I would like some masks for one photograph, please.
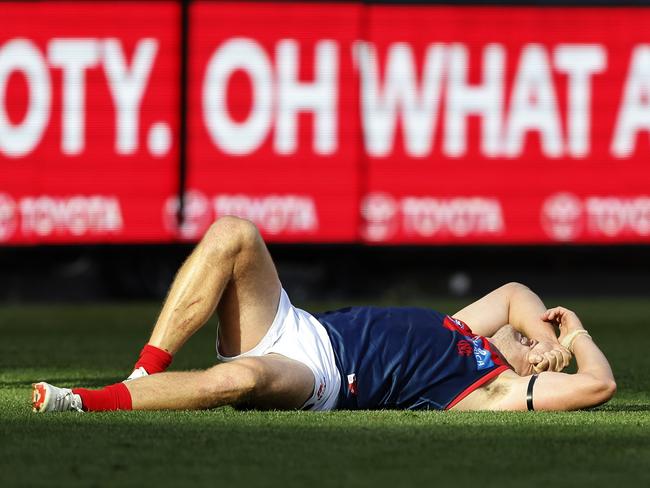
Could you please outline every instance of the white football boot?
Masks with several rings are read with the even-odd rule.
[[[81,398],[78,394],[74,394],[71,389],[65,388],[60,388],[49,384],[45,382],[40,382],[32,385],[33,389],[32,396],[32,401],[33,411],[39,413],[51,412],[72,411],[83,412],[82,407],[82,402]]]
[[[125,381],[136,379],[147,376],[149,375],[147,371],[142,366],[137,368],[131,373],[131,374]]]

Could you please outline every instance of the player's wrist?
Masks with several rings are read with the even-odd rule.
[[[560,344],[567,349],[573,354],[574,352],[573,348],[576,340],[577,339],[582,336],[591,339],[591,337],[588,333],[587,330],[582,327],[573,330],[569,332],[566,336],[561,339]]]
[[[565,328],[566,333],[560,335],[560,343],[561,341],[563,336],[568,336],[568,335],[576,332],[582,330],[586,330],[580,320],[575,320],[564,324],[562,328],[564,329]]]

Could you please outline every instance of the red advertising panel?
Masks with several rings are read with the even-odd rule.
[[[267,239],[274,241],[352,241],[358,239],[361,148],[358,111],[358,83],[351,56],[353,43],[358,39],[361,4],[197,2],[191,10],[190,133],[187,221],[182,234],[188,238],[197,238],[212,220],[220,215],[233,214],[248,218],[255,222]]]
[[[365,220],[362,233],[365,241],[381,243],[534,243],[557,242],[599,243],[650,242],[650,10],[629,8],[522,8],[504,7],[368,6],[368,30],[354,53],[360,73],[360,99],[365,154],[368,158],[366,191],[360,207]]]
[[[448,243],[629,243],[650,241],[650,9],[431,6],[197,1],[190,5],[189,116],[185,226],[174,230],[177,211],[179,88],[179,6],[173,2],[94,3],[72,2],[2,3],[0,19],[0,244],[79,242],[152,242],[199,238],[215,217],[234,214],[254,220],[268,240],[282,242]]]
[[[140,242],[169,240],[173,234],[165,227],[164,205],[177,190],[177,144],[179,9],[174,2],[112,3],[54,2],[3,3],[0,8],[0,244],[79,242]]]

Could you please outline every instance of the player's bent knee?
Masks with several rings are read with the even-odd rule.
[[[504,289],[511,295],[512,295],[518,292],[525,291],[529,290],[529,287],[521,283],[512,281],[514,282],[509,282],[502,286],[502,289]]]
[[[210,227],[204,236],[203,243],[212,251],[231,255],[235,255],[247,249],[254,247],[260,237],[257,227],[250,221],[232,216],[224,216],[215,221]]]
[[[255,248],[255,247],[261,238],[259,231],[255,224],[250,221],[242,219],[239,219],[237,233],[240,250],[249,250]]]

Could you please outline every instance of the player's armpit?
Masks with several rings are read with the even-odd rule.
[[[540,373],[532,389],[532,402],[534,410],[557,411],[567,411],[593,407],[606,402],[612,398],[616,390],[616,385],[614,381],[606,379],[599,379],[589,374],[578,373],[572,374],[549,372]],[[516,378],[498,406],[498,410],[527,410],[527,392],[531,376]]]

